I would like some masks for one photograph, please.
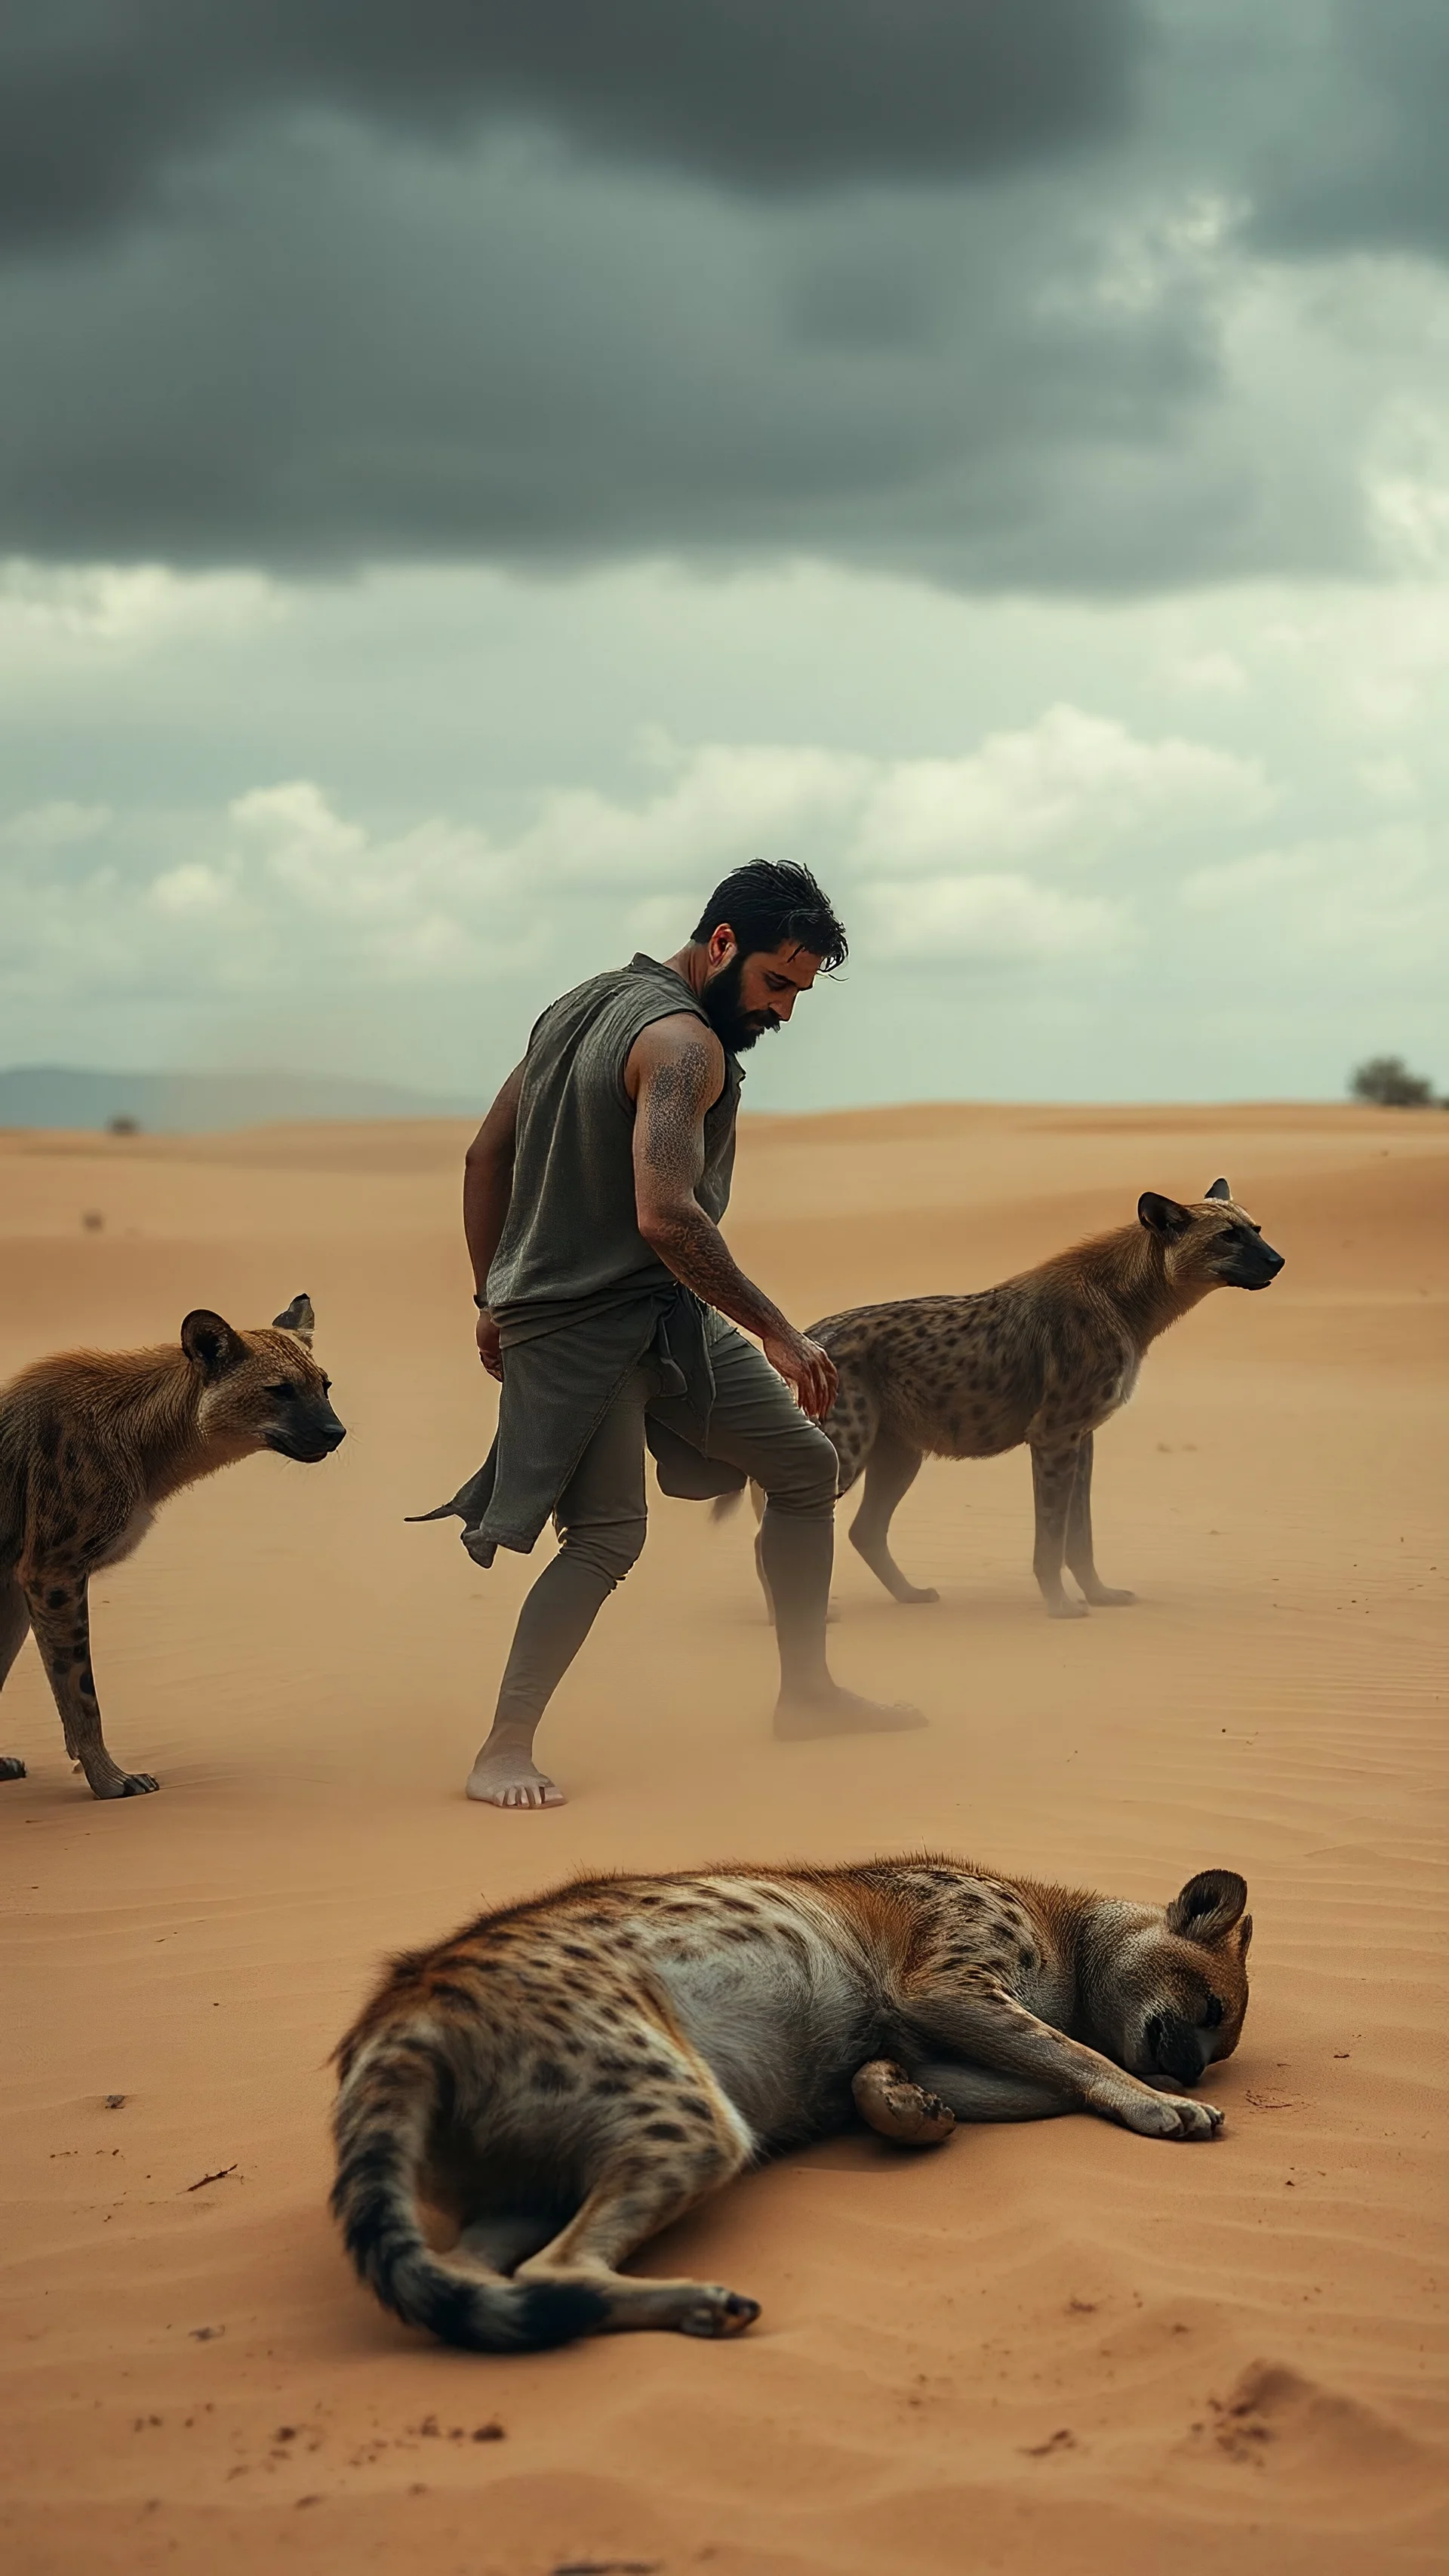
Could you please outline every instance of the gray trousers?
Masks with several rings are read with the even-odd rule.
[[[495,1725],[533,1729],[606,1599],[638,1559],[647,1530],[644,1422],[646,1411],[705,1454],[743,1470],[766,1493],[760,1564],[774,1603],[783,1688],[809,1689],[825,1679],[825,1625],[829,1598],[838,1461],[833,1444],[798,1408],[790,1391],[753,1344],[722,1318],[711,1315],[708,1330],[716,1394],[705,1437],[683,1399],[660,1395],[657,1368],[647,1360],[631,1371],[584,1451],[554,1510],[560,1549],[525,1598],[499,1694]]]

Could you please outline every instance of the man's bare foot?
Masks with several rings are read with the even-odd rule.
[[[466,1795],[473,1800],[509,1809],[539,1809],[566,1804],[564,1794],[555,1783],[535,1766],[528,1746],[504,1739],[496,1742],[491,1738],[481,1747],[466,1783]]]
[[[877,1703],[831,1683],[809,1693],[781,1693],[774,1716],[774,1733],[778,1739],[793,1740],[849,1733],[897,1732],[924,1727],[927,1722],[923,1712],[909,1703]]]

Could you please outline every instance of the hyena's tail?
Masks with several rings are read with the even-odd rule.
[[[467,2269],[428,2248],[419,2221],[417,2183],[435,2122],[454,2093],[451,2071],[438,2043],[415,2025],[366,2042],[345,2069],[333,2121],[339,2165],[330,2203],[357,2273],[404,2322],[428,2329],[446,2343],[477,2351],[504,2352],[549,2348],[598,2329],[607,2315],[608,2301],[584,2283],[514,2281],[470,2263]]]

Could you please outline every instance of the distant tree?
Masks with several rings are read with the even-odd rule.
[[[107,1133],[117,1137],[134,1136],[141,1132],[141,1123],[139,1119],[129,1114],[122,1113],[112,1116],[107,1122]]]
[[[1365,1060],[1351,1075],[1349,1089],[1354,1098],[1377,1105],[1399,1107],[1431,1105],[1434,1097],[1431,1080],[1410,1072],[1403,1059],[1396,1055],[1384,1055]]]

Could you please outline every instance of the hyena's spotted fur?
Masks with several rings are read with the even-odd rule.
[[[1134,1595],[1104,1585],[1095,1568],[1090,1509],[1094,1433],[1128,1400],[1150,1342],[1218,1287],[1264,1288],[1284,1265],[1220,1178],[1201,1202],[1185,1204],[1148,1192],[1140,1199],[1137,1222],[1077,1246],[994,1288],[967,1296],[931,1296],[865,1307],[829,1317],[809,1329],[833,1358],[840,1378],[836,1401],[824,1425],[839,1452],[842,1495],[865,1470],[865,1491],[850,1532],[851,1542],[898,1602],[925,1604],[938,1596],[909,1582],[889,1552],[890,1520],[927,1456],[991,1457],[1025,1443],[1031,1450],[1035,1504],[1034,1572],[1051,1616],[1085,1616],[1062,1584],[1064,1562],[1091,1606],[1125,1605]]]
[[[960,2120],[1021,2120],[1086,2107],[1153,2138],[1210,2138],[1222,2115],[1177,2091],[1235,2048],[1247,2003],[1245,1883],[1231,1871],[1202,1872],[1165,1908],[976,1873],[967,1863],[926,1854],[844,1868],[745,1869],[587,1880],[485,1916],[439,1946],[399,1958],[339,2048],[334,2207],[357,2271],[397,2315],[453,2343],[490,2352],[537,2347],[608,2328],[657,2327],[721,2336],[750,2324],[757,2304],[716,2283],[628,2278],[618,2268],[632,2250],[757,2159],[841,2129],[857,2115],[900,2143],[926,2143]],[[451,2252],[430,2250],[425,2208],[457,2232]]]
[[[179,1488],[266,1447],[309,1463],[329,1454],[346,1435],[326,1396],[330,1382],[310,1352],[314,1321],[310,1299],[300,1294],[272,1326],[239,1332],[211,1310],[196,1309],[184,1319],[178,1343],[133,1353],[71,1352],[36,1361],[0,1391],[0,1687],[32,1629],[61,1715],[67,1750],[98,1798],[117,1798],[156,1790],[152,1774],[121,1770],[105,1746],[90,1653],[87,1583],[93,1574],[130,1556],[145,1535],[158,1505]],[[0,1779],[24,1776],[23,1762],[0,1758]]]

